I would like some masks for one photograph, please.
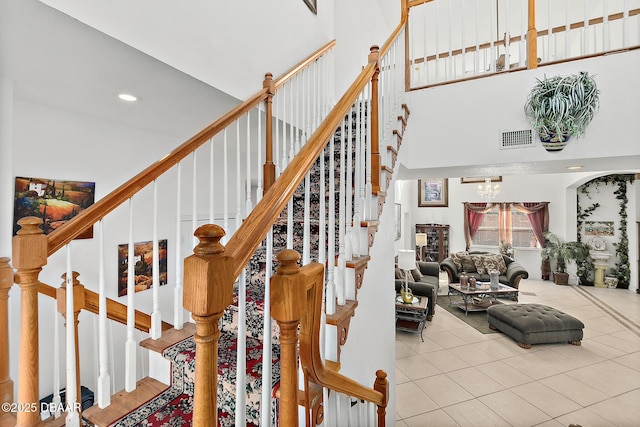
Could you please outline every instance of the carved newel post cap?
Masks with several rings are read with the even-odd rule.
[[[301,257],[297,251],[290,249],[285,249],[279,253],[276,257],[280,264],[275,271],[279,274],[287,275],[294,274],[300,271],[300,268],[297,263],[301,258]]]
[[[18,222],[21,228],[13,238],[12,243],[12,252],[14,268],[18,270],[38,269],[47,264],[47,238],[40,227],[43,222],[41,218],[35,217],[23,217]],[[20,282],[24,282],[22,277]]]
[[[273,278],[270,292],[272,308],[271,313],[272,317],[278,321],[287,323],[300,321],[306,310],[306,287],[301,270],[297,263],[301,256],[296,251],[289,249],[285,249],[276,256],[280,264]]]
[[[37,217],[30,216],[19,219],[17,223],[22,227],[18,230],[17,235],[40,234],[44,234],[40,227],[43,223],[42,219]]]
[[[206,316],[222,312],[233,300],[233,259],[225,254],[225,247],[219,242],[226,234],[223,228],[214,224],[206,224],[196,229],[194,235],[200,240],[194,249],[194,254],[184,259],[184,294],[183,307],[195,315]]]

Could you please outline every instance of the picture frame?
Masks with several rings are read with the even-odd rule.
[[[313,14],[317,15],[317,0],[303,0],[304,2],[309,8],[313,13]]]
[[[592,236],[614,236],[614,221],[584,221],[584,231],[585,235]]]
[[[418,207],[448,207],[448,178],[434,178],[432,179],[418,179]]]
[[[134,243],[135,277],[135,282],[134,287],[136,293],[153,288],[153,241],[146,241]],[[128,292],[128,262],[129,244],[118,244],[118,297],[126,296]],[[158,240],[159,252],[159,285],[162,286],[168,284],[167,269],[167,239]]]
[[[394,214],[395,212],[395,239],[396,241],[400,239],[402,234],[402,213],[401,204],[399,203],[395,203],[394,209],[395,208]]]
[[[484,183],[487,178],[491,178],[491,182],[502,182],[502,176],[493,176],[489,177],[462,177],[460,178],[460,182],[464,184],[467,183]]]
[[[15,176],[14,195],[13,236],[19,231],[18,219],[30,216],[41,218],[43,222],[41,228],[44,234],[48,235],[93,204],[95,200],[95,182],[70,181],[46,178],[24,177]],[[76,239],[91,239],[93,235],[92,225],[82,232]]]

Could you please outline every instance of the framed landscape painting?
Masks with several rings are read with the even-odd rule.
[[[28,216],[34,216],[42,219],[43,223],[41,227],[45,235],[51,233],[94,203],[95,195],[95,182],[69,181],[51,179],[27,177],[15,177],[15,184],[13,236],[19,229],[18,220]],[[76,238],[84,239],[93,237],[93,227],[90,227]]]
[[[418,207],[448,207],[448,178],[435,178],[433,179],[418,180]]]
[[[153,284],[153,241],[144,242],[134,243],[134,260],[135,264],[134,271],[135,275],[134,282],[135,293],[152,288]],[[118,247],[118,296],[123,296],[127,295],[128,276],[128,262],[129,244],[120,244]],[[162,286],[167,284],[167,240],[158,240],[159,252],[159,284]]]

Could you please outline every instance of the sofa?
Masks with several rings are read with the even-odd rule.
[[[499,272],[499,282],[517,289],[519,285],[520,280],[528,278],[528,272],[522,265],[513,259],[505,255],[479,251],[453,253],[440,264],[440,268],[447,273],[449,283],[460,283],[459,279],[460,273],[464,271],[468,276],[475,277],[477,281],[487,282],[490,280],[489,271],[496,268]]]
[[[416,261],[416,269],[409,272],[409,276],[407,278],[407,282],[414,295],[428,297],[427,310],[427,321],[431,321],[434,315],[439,287],[439,281],[440,267],[437,262],[430,262]],[[395,289],[396,293],[400,293],[401,288],[405,285],[405,271],[396,267],[395,274]]]

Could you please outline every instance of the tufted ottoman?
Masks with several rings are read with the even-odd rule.
[[[489,307],[487,312],[490,329],[498,330],[517,341],[520,347],[528,349],[534,344],[566,342],[575,345],[581,345],[584,325],[581,321],[563,312],[551,307],[539,304],[502,304]]]

